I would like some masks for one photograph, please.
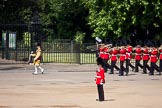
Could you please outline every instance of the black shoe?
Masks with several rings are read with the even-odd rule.
[[[126,72],[126,76],[128,76],[128,72]]]
[[[143,72],[142,74],[147,74],[147,72]]]
[[[105,100],[101,100],[97,99],[95,100],[101,102]]]
[[[99,99],[96,99],[96,101],[99,101]]]
[[[123,74],[119,74],[119,76],[125,76]]]
[[[97,100],[95,101],[103,102],[104,100],[95,99]]]
[[[108,73],[111,74],[115,74],[112,72]]]
[[[155,75],[153,73],[149,73],[150,76]]]
[[[153,76],[153,74],[149,74],[149,76]]]

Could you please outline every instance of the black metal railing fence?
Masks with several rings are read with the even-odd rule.
[[[0,24],[0,37],[1,35],[0,44],[0,58],[8,61],[8,63],[26,63],[29,57],[30,52],[33,50],[35,50],[36,43],[35,39],[38,39],[42,46],[42,54],[43,58],[42,62],[47,63],[66,63],[89,64],[95,63],[95,52],[94,50],[96,46],[95,47],[95,43],[86,43],[80,44],[76,43],[72,40],[59,39],[59,40],[56,39],[50,42],[42,40],[40,36],[39,38],[39,33],[40,31],[36,25],[32,26],[31,24]],[[0,61],[2,64],[3,62],[2,60],[2,62]]]

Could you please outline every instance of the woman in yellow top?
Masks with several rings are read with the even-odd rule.
[[[35,54],[31,54],[30,56],[34,56],[34,60],[33,61],[35,68],[35,70],[33,74],[36,75],[38,74],[38,67],[40,69],[42,74],[44,73],[44,67],[43,69],[40,65],[41,57],[42,57],[41,53],[41,49],[40,44],[37,44],[37,49]]]

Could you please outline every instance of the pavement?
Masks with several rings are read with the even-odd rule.
[[[142,74],[142,70],[137,73],[130,71],[129,76],[118,76],[117,71],[112,75],[105,73],[106,78],[106,82],[104,86],[105,98],[105,102],[99,102],[95,100],[98,98],[97,89],[94,79],[95,75],[95,71],[97,67],[95,64],[85,64],[81,65],[75,64],[58,64],[54,63],[52,64],[41,64],[45,69],[45,74],[31,75],[34,70],[33,65],[23,64],[0,64],[0,108],[162,108],[162,76],[157,73],[153,76],[149,76],[148,74]]]

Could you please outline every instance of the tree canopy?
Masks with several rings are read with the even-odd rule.
[[[111,0],[82,0],[82,2],[85,6],[85,7],[89,9],[89,14],[88,19],[89,23],[88,23],[94,31],[93,34],[94,38],[95,36],[108,37],[112,37],[113,35],[113,39],[115,39],[121,37],[126,37],[130,35],[134,30],[138,31],[141,35],[145,35],[146,32],[145,31],[149,30],[150,34],[151,32],[155,32],[151,35],[158,35],[161,33],[156,31],[160,26],[161,28],[162,20],[162,16],[161,18],[162,12],[162,8],[161,1],[159,0]]]
[[[154,39],[158,40],[162,37],[162,33],[160,29],[162,29],[162,4],[161,0],[3,0],[0,4],[0,13],[1,11],[0,20],[1,23],[7,22],[11,23],[20,22],[31,22],[34,12],[37,11],[38,13],[45,32],[50,40],[57,38],[64,39],[73,39],[77,41],[83,41],[87,39],[91,39],[93,37],[109,38],[114,39],[122,38],[126,39],[132,36],[136,36],[137,39]]]

